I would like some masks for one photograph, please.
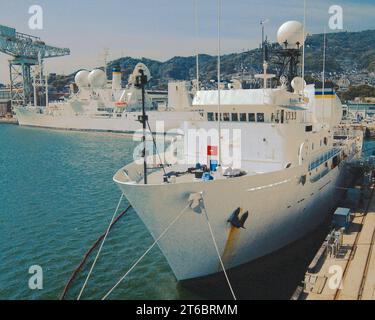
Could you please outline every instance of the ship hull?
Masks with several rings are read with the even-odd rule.
[[[125,114],[121,117],[100,117],[84,115],[78,115],[74,116],[68,115],[59,115],[55,116],[37,112],[26,108],[17,108],[16,114],[20,126],[24,126],[46,128],[67,130],[86,131],[118,132],[123,133],[131,133],[139,131],[142,127],[137,117],[141,116],[141,112],[130,112]],[[180,127],[184,121],[196,120],[199,116],[191,112],[166,112],[148,111],[149,122],[152,132],[158,131],[162,132],[175,129]],[[157,127],[157,121],[161,127]]]
[[[317,181],[312,183],[308,178],[305,184],[301,184],[301,178],[306,172],[302,166],[271,173],[226,180],[221,180],[204,183],[170,184],[148,186],[122,183],[115,175],[115,180],[138,214],[154,238],[158,237],[178,214],[187,206],[190,194],[203,193],[204,206],[210,221],[220,254],[226,268],[230,269],[252,261],[278,250],[297,240],[312,231],[323,222],[327,215],[335,206],[340,194],[338,187],[343,187],[350,175],[343,163]],[[188,208],[182,216],[159,243],[160,247],[178,280],[182,281],[205,277],[222,271],[204,213],[199,214]],[[241,212],[250,212],[244,229],[235,228],[227,221],[237,208],[241,208]],[[117,177],[121,175],[120,170]]]

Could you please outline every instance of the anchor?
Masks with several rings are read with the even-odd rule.
[[[228,220],[228,221],[226,222],[231,223],[232,226],[239,229],[242,228],[242,229],[246,229],[244,226],[249,216],[249,212],[247,210],[240,218],[239,216],[241,212],[242,209],[241,208],[237,208],[232,214]]]

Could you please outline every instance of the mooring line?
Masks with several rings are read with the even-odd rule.
[[[180,219],[185,212],[190,206],[190,202],[189,205],[182,210],[179,214],[170,224],[163,232],[153,243],[145,252],[132,266],[120,279],[107,293],[102,299],[102,300],[106,300],[111,294],[125,279],[134,269],[143,259],[156,245],[167,233],[172,226]]]
[[[107,229],[104,237],[100,247],[93,263],[87,276],[83,285],[77,298],[79,301],[87,285],[89,279],[91,275],[99,257],[103,247],[111,228],[111,226],[113,223],[122,201],[124,196],[123,193],[122,193],[117,206],[110,223]]]
[[[77,276],[82,269],[86,263],[89,257],[92,253],[104,239],[106,232],[104,231],[102,235],[101,235],[87,252],[79,265],[74,271],[66,285],[60,297],[60,300],[64,300],[71,286],[75,280]],[[125,216],[132,207],[130,204],[121,214],[119,214],[112,224],[110,228],[111,231],[112,229],[117,222],[124,216]]]

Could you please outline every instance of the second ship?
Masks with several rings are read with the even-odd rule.
[[[79,91],[65,101],[49,103],[45,107],[37,106],[24,106],[15,108],[15,112],[20,125],[47,128],[70,130],[115,132],[130,133],[137,132],[140,128],[139,120],[142,114],[142,91],[136,84],[136,76],[141,69],[150,79],[151,75],[145,64],[138,63],[133,72],[129,77],[128,86],[123,89],[121,85],[121,73],[118,68],[114,68],[112,86],[108,88],[106,73],[100,69],[96,69],[90,72],[85,70],[79,71],[74,78]],[[148,116],[149,128],[152,132],[163,131],[168,131],[180,127],[184,121],[189,121],[203,119],[203,115],[191,110],[191,96],[186,82],[178,82],[169,84],[168,97],[168,106],[159,107],[153,103],[149,95],[145,93],[145,104]],[[178,100],[181,91],[187,93],[185,102]]]

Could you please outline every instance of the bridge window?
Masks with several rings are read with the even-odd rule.
[[[255,113],[250,113],[249,112],[248,117],[249,122],[255,122]]]
[[[264,113],[257,113],[257,122],[264,122],[265,120]]]
[[[223,116],[223,118],[225,122],[229,122],[230,120],[230,114],[228,113],[224,113]]]
[[[214,113],[211,112],[207,114],[207,117],[208,121],[215,121],[214,117]]]
[[[231,117],[233,122],[238,122],[239,121],[238,114],[236,113],[232,113]]]
[[[240,116],[240,121],[242,122],[246,122],[247,121],[247,117],[246,113],[241,113]]]
[[[218,121],[219,121],[219,118],[218,113],[215,113],[215,120]],[[222,121],[222,114],[220,114],[220,121]]]

